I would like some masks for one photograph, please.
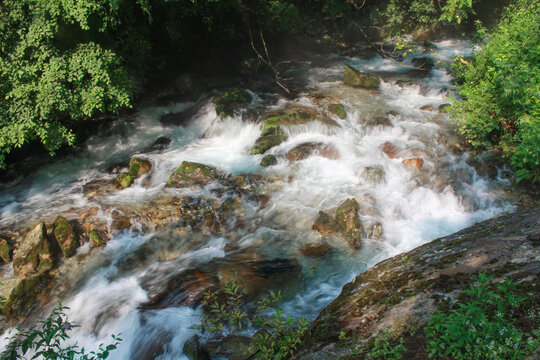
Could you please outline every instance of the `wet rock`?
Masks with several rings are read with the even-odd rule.
[[[25,235],[14,254],[13,262],[14,272],[16,276],[26,276],[43,273],[53,268],[53,256],[51,244],[47,236],[45,223],[41,222],[25,234]]]
[[[183,127],[187,126],[192,117],[196,114],[197,110],[197,106],[191,106],[183,111],[174,113],[167,113],[162,115],[159,120],[162,125],[169,126],[183,126]]]
[[[90,242],[90,246],[93,248],[105,245],[107,241],[107,237],[105,236],[103,232],[96,229],[93,229],[88,233],[88,237]]]
[[[362,246],[362,240],[365,236],[364,229],[358,214],[359,206],[356,200],[351,198],[344,201],[338,208],[336,212],[336,219],[337,229],[348,239],[349,243],[353,248],[358,249]]]
[[[375,197],[370,194],[366,193],[362,195],[355,198],[359,207],[359,212],[363,215],[367,215],[375,217],[380,215],[378,210],[377,207],[377,202]]]
[[[23,279],[3,279],[0,285],[0,296],[6,297],[6,301],[0,306],[3,315],[10,320],[25,316],[31,308],[37,301],[37,297],[46,287],[50,279],[46,274],[39,274],[38,275],[30,276]]]
[[[195,186],[203,186],[217,179],[219,172],[213,167],[195,162],[183,161],[181,165],[169,178],[167,184],[168,187],[175,187],[179,188]]]
[[[113,219],[112,223],[111,224],[111,232],[122,231],[129,229],[131,225],[130,217],[115,210],[116,211],[113,211],[111,215]]]
[[[137,178],[141,177],[143,175],[150,173],[152,169],[152,164],[147,160],[135,157],[130,159],[129,166],[129,175],[131,175],[134,179]]]
[[[379,223],[379,222],[375,222],[377,223],[367,225],[366,227],[367,233],[367,237],[376,239],[380,239],[381,238],[383,233],[383,229],[382,224]]]
[[[314,109],[308,107],[298,106],[292,106],[290,107],[279,111],[266,118],[263,125],[262,134],[266,134],[272,129],[280,127],[297,126],[306,124],[313,121],[316,121],[324,125],[331,127],[339,126],[336,122],[328,117],[323,115]]]
[[[411,60],[411,61],[414,66],[422,70],[430,70],[435,66],[434,62],[432,58],[420,57],[416,57]]]
[[[376,76],[363,73],[355,69],[348,65],[345,65],[345,77],[344,81],[346,85],[354,87],[365,88],[379,88],[379,80]]]
[[[393,144],[390,142],[385,142],[382,146],[382,150],[390,159],[394,159],[399,157],[398,153],[399,149]]]
[[[421,106],[419,109],[419,110],[428,111],[434,111],[434,109],[432,105],[423,105],[425,106]]]
[[[201,348],[200,340],[198,335],[195,335],[188,339],[185,343],[183,347],[183,351],[186,356],[191,360],[210,360],[210,356],[206,351]]]
[[[376,117],[369,119],[366,121],[366,125],[371,126],[377,126],[388,127],[392,127],[392,124],[388,116],[376,116]]]
[[[79,241],[76,235],[74,227],[71,224],[67,219],[59,215],[55,220],[53,224],[53,235],[55,239],[59,246],[62,253],[65,257],[69,257],[73,255],[79,245]]]
[[[332,234],[337,233],[337,225],[334,219],[326,213],[320,210],[318,216],[312,226],[312,229],[315,230],[324,235]]]
[[[168,138],[164,136],[160,136],[162,137],[157,138],[151,146],[149,150],[150,151],[156,151],[165,149],[171,142],[171,139]]]
[[[328,253],[332,250],[332,247],[326,244],[309,244],[300,249],[301,253],[306,256],[318,257],[322,257]]]
[[[423,165],[423,159],[419,158],[412,158],[408,159],[405,159],[401,162],[411,168],[415,168],[417,169],[422,167]]]
[[[287,160],[292,161],[297,161],[305,159],[315,153],[323,157],[334,160],[338,158],[339,156],[338,150],[332,145],[320,143],[306,143],[297,146],[290,150],[286,155]]]
[[[265,155],[261,161],[260,165],[264,167],[267,167],[272,166],[277,164],[278,162],[277,158],[273,155]]]
[[[259,154],[263,154],[270,149],[278,145],[287,140],[287,134],[280,134],[278,135],[268,135],[260,137],[256,142],[254,147],[250,150],[251,154],[255,155]]]
[[[215,107],[217,115],[228,116],[232,116],[234,112],[239,106],[247,104],[251,101],[251,95],[246,91],[238,88],[227,92],[225,92],[215,97],[212,101]]]
[[[116,188],[120,189],[124,189],[130,187],[133,183],[134,179],[132,175],[131,175],[127,172],[122,172],[114,179],[113,183]]]
[[[0,238],[0,258],[3,262],[7,264],[7,263],[11,262],[12,256],[12,248],[10,244],[4,239]]]
[[[207,353],[212,357],[224,357],[230,360],[246,360],[254,358],[257,351],[250,337],[235,335],[229,335],[219,340],[215,340],[207,342],[201,345],[201,349]]]
[[[345,109],[343,105],[338,103],[334,103],[329,105],[328,106],[328,111],[338,116],[339,118],[344,119],[346,118],[346,113]]]
[[[412,34],[412,40],[413,42],[422,43],[428,42],[432,43],[434,40],[436,34],[432,29],[426,28],[417,28]]]
[[[363,180],[367,183],[374,184],[379,184],[385,181],[385,173],[382,167],[376,166],[368,166],[363,169],[361,176],[362,180]]]

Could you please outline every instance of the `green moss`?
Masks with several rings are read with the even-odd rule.
[[[218,171],[213,167],[195,162],[183,161],[181,165],[168,179],[167,186],[172,187],[189,187],[195,185],[205,184],[211,181],[217,177]]]
[[[98,230],[93,230],[88,234],[89,240],[90,238],[91,245],[92,247],[96,247],[100,246],[105,243],[105,242]]]
[[[78,245],[78,243],[73,226],[62,216],[58,216],[55,220],[53,224],[53,233],[54,237],[60,248],[64,256],[68,257],[73,255]]]
[[[116,185],[123,189],[130,187],[133,183],[134,179],[133,176],[126,172],[122,172],[116,177],[114,181]]]
[[[336,104],[330,104],[328,107],[328,111],[338,116],[339,118],[344,119],[346,118],[346,113],[345,109],[343,105],[338,103],[334,103]]]
[[[12,252],[12,248],[9,244],[5,239],[0,239],[0,260],[1,258],[4,263],[9,263],[11,260]]]
[[[150,162],[146,160],[138,158],[131,158],[129,164],[129,168],[128,172],[133,178],[137,178],[151,171],[152,166]]]
[[[277,158],[273,155],[265,155],[261,161],[260,165],[264,167],[267,167],[272,166],[277,164]]]
[[[232,116],[235,109],[239,106],[250,102],[251,97],[247,91],[237,88],[230,91],[222,93],[214,98],[213,101],[216,111],[217,115],[228,116]]]
[[[376,76],[365,74],[355,69],[348,65],[345,65],[345,78],[344,80],[345,84],[353,87],[366,88],[378,88],[379,84],[379,80]]]
[[[43,274],[25,278],[19,282],[2,306],[2,313],[9,319],[13,319],[24,316],[27,312],[36,302],[36,296],[40,294],[45,288],[50,278]]]
[[[287,140],[287,134],[281,134],[279,135],[269,135],[261,137],[256,141],[255,146],[251,150],[251,154],[255,155],[264,153],[271,148],[276,146]]]
[[[352,241],[353,247],[358,248],[361,246],[361,240],[365,235],[363,227],[358,215],[359,206],[355,199],[351,198],[342,203],[336,211],[336,224],[339,231],[347,238]]]

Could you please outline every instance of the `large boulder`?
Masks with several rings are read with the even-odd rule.
[[[0,260],[7,264],[7,263],[11,262],[12,254],[12,248],[10,244],[4,239],[0,239]]]
[[[77,237],[74,229],[70,222],[65,218],[59,215],[55,220],[53,224],[53,235],[55,239],[59,246],[62,253],[65,257],[69,257],[73,255],[79,245],[79,241]]]
[[[229,335],[218,340],[209,341],[201,345],[201,350],[209,355],[213,358],[226,358],[230,360],[246,360],[253,359],[258,351],[257,347],[253,344],[253,340],[249,337],[237,335]],[[190,358],[193,359],[205,359],[204,358]]]
[[[338,151],[333,145],[320,143],[305,143],[300,145],[299,145],[289,151],[286,155],[287,160],[292,161],[297,161],[305,159],[315,153],[323,157],[334,160],[339,157]]]
[[[181,165],[169,178],[167,184],[168,187],[173,187],[182,188],[194,186],[203,186],[217,179],[219,172],[213,167],[195,162],[183,161]]]
[[[345,77],[344,81],[346,85],[354,87],[363,88],[379,88],[379,80],[376,76],[363,73],[355,69],[348,65],[345,65]]]
[[[217,115],[227,116],[231,116],[234,112],[239,106],[244,105],[250,102],[251,98],[250,94],[246,91],[241,89],[233,89],[233,90],[225,92],[217,96],[213,99],[213,103],[215,107]]]
[[[21,279],[14,278],[10,279],[3,279],[0,283],[0,296],[4,297],[7,300],[0,305],[0,309],[2,313],[7,319],[12,320],[25,315],[36,302],[37,295],[39,295],[46,287],[50,279],[46,274],[40,274]]]
[[[336,212],[336,222],[337,228],[342,235],[345,236],[353,248],[358,249],[362,246],[362,239],[365,238],[365,232],[361,221],[358,215],[359,205],[355,199],[351,198],[344,201],[338,208]]]
[[[46,226],[44,222],[40,222],[36,226],[26,233],[19,245],[17,250],[14,255],[13,262],[14,271],[15,275],[23,277],[43,273],[53,268],[53,256],[52,247],[46,232]]]
[[[138,178],[142,176],[143,175],[150,173],[150,172],[152,168],[152,164],[147,160],[135,157],[130,159],[129,166],[129,175],[130,175],[134,178]]]
[[[258,139],[257,140],[254,146],[251,150],[251,154],[255,155],[259,154],[263,154],[270,149],[278,145],[287,140],[287,135],[283,133],[280,134],[263,136]]]

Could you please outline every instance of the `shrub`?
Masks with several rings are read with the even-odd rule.
[[[69,308],[59,305],[51,314],[47,319],[38,321],[39,327],[32,327],[26,331],[22,331],[12,337],[4,352],[0,354],[1,359],[8,360],[25,359],[24,355],[33,351],[34,354],[31,359],[48,359],[52,360],[61,359],[95,360],[108,358],[110,352],[116,349],[119,343],[122,339],[112,334],[113,342],[106,346],[101,344],[98,350],[86,353],[84,348],[74,345],[65,346],[61,343],[69,339],[68,331],[77,325],[70,324],[64,311]]]
[[[449,108],[450,115],[458,121],[459,129],[469,143],[478,150],[497,148],[516,170],[516,180],[540,181],[540,82],[540,36],[540,2],[531,0],[518,0],[515,5],[508,8],[503,18],[492,33],[480,27],[479,34],[483,42],[471,61],[467,61],[461,58],[454,62],[456,73],[461,83],[457,90],[463,99],[454,99],[453,106]]]
[[[532,334],[527,334],[519,331],[517,327],[517,317],[515,311],[517,307],[525,298],[515,295],[516,284],[508,279],[504,283],[493,286],[489,283],[492,278],[482,273],[477,278],[478,283],[461,293],[467,297],[455,304],[454,308],[449,311],[440,310],[433,314],[425,330],[427,345],[427,350],[430,357],[441,358],[449,358],[457,360],[477,360],[522,359],[539,346],[538,335],[538,329],[534,329]]]

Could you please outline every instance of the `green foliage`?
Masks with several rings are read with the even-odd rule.
[[[516,284],[508,279],[503,283],[494,286],[490,284],[491,278],[482,273],[477,278],[478,284],[462,292],[467,298],[454,304],[454,309],[446,312],[440,310],[433,314],[425,330],[427,342],[427,350],[430,357],[473,360],[522,359],[534,350],[540,343],[538,339],[538,329],[533,330],[533,334],[527,334],[519,331],[516,327],[516,308],[525,298],[515,295]]]
[[[457,90],[463,99],[453,99],[453,105],[449,110],[452,117],[458,121],[460,131],[471,145],[480,150],[494,148],[499,149],[505,157],[510,159],[511,164],[516,171],[517,180],[540,181],[540,80],[540,24],[540,2],[532,0],[518,0],[516,4],[508,9],[503,19],[491,33],[481,27],[479,34],[484,41],[472,60],[467,61],[459,57],[454,63],[457,75],[462,82]]]
[[[72,329],[74,325],[69,323],[64,311],[68,308],[59,305],[51,314],[47,319],[38,321],[39,326],[23,331],[12,337],[4,352],[0,354],[1,358],[6,360],[27,359],[23,356],[27,354],[32,355],[31,359],[46,359],[55,360],[60,359],[71,360],[75,359],[82,360],[90,360],[105,359],[109,357],[111,351],[115,350],[122,339],[112,334],[113,343],[106,345],[101,344],[98,350],[86,353],[84,348],[74,345],[65,346],[61,343],[69,339],[68,331]]]
[[[404,359],[404,353],[406,350],[403,338],[395,339],[391,331],[387,330],[384,330],[377,336],[374,342],[373,346],[366,354],[366,359],[396,360]]]
[[[285,317],[278,306],[281,300],[281,293],[271,292],[269,296],[257,301],[257,307],[254,313],[248,313],[243,310],[243,297],[242,290],[236,283],[231,282],[219,293],[211,291],[205,293],[203,304],[206,309],[206,313],[201,324],[193,327],[202,331],[218,332],[226,329],[232,331],[245,329],[249,327],[260,329],[252,338],[257,358],[267,360],[277,360],[291,358],[298,346],[303,335],[307,331],[308,320],[303,317],[294,321],[290,315]]]

